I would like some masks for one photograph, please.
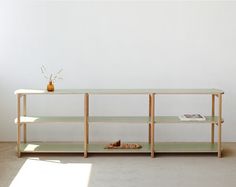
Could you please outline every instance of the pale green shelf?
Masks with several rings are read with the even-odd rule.
[[[47,90],[27,89],[20,89],[15,91],[15,94],[29,95],[34,94],[47,94],[51,95],[58,94],[86,94],[84,93],[93,94],[153,94],[151,93],[158,94],[221,94],[225,93],[221,90],[217,89],[212,88],[214,89],[57,89],[53,92],[48,92]]]
[[[89,118],[89,122],[92,123],[147,123],[145,124],[149,123],[149,117],[143,116],[92,116],[90,117]]]
[[[217,143],[213,144],[205,142],[158,142],[160,143],[155,143],[155,152],[158,153],[217,153]],[[21,143],[20,149],[22,153],[83,153],[84,151],[84,145],[81,143],[51,143],[39,142],[36,142],[32,143]],[[88,153],[150,153],[150,146],[148,143],[138,142],[132,142],[134,143],[138,143],[142,145],[142,148],[138,149],[107,149],[103,148],[108,144],[106,143],[92,143],[88,145]]]
[[[84,121],[84,117],[82,116],[25,116],[27,117],[21,116],[20,120],[22,124],[23,123],[83,123]],[[145,123],[147,124],[151,122],[151,118],[144,116],[90,116],[89,119],[89,123]],[[216,117],[206,116],[206,120],[204,121],[182,121],[177,117],[179,116],[158,116],[160,117],[155,117],[155,123],[159,124],[170,123],[184,123],[188,124],[193,123],[217,123],[218,121],[218,117]],[[14,122],[17,123],[17,117]]]
[[[197,123],[218,123],[218,118],[217,116],[211,117],[213,116],[205,116],[206,120],[202,121],[184,121],[180,120],[178,116],[158,116],[160,117],[155,117],[155,123],[159,124],[170,123],[182,123],[186,124]],[[223,119],[222,122],[224,122]]]
[[[20,148],[21,152],[26,153],[83,153],[84,151],[84,149],[83,144],[73,143],[49,143],[41,142],[37,143],[33,142],[35,143],[21,143]]]
[[[21,116],[20,119],[21,123],[66,123],[64,122],[69,123],[73,123],[82,122],[84,121],[84,117],[80,116],[25,116],[27,117]],[[17,125],[17,118],[15,118],[15,122]]]
[[[213,144],[205,142],[158,142],[160,143],[155,143],[155,148],[154,148],[156,153],[217,153],[217,144],[215,143]]]

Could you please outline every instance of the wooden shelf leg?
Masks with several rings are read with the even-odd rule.
[[[84,157],[85,159],[88,155],[88,108],[89,96],[87,92],[84,96]]]
[[[153,158],[155,157],[154,142],[154,126],[155,120],[154,122],[155,118],[155,95],[153,92],[151,95],[151,157]]]
[[[89,114],[89,94],[87,97],[87,144],[89,144],[89,124],[88,120]]]
[[[151,142],[151,125],[150,121],[149,122],[148,129],[148,141],[150,145]],[[150,120],[151,116],[151,94],[149,94],[149,120]]]
[[[18,128],[17,133],[17,156],[20,157],[21,157],[20,145],[21,143],[21,129],[20,116],[21,110],[20,112],[21,107],[20,104],[21,100],[21,96],[19,93],[17,96],[17,124]]]
[[[26,95],[24,95],[23,98],[23,116],[26,116]],[[23,124],[24,134],[24,143],[28,142],[27,141],[27,130],[26,123]]]
[[[213,93],[212,98],[212,117],[215,117],[215,96]],[[214,144],[214,131],[215,123],[211,123],[211,143]]]
[[[222,123],[221,125],[222,121],[222,94],[219,94],[218,98],[219,106],[218,111],[219,109],[218,114],[218,157],[220,158],[222,156],[221,153],[221,127]]]

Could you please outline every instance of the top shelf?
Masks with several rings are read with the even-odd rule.
[[[92,94],[153,94],[151,93],[158,94],[206,94],[210,95],[215,94],[223,94],[225,93],[221,90],[217,89],[58,89],[53,92],[49,92],[46,90],[23,89],[22,89],[20,89],[15,91],[15,94],[29,95],[36,94],[53,94],[51,95],[58,94],[87,94],[85,93]]]

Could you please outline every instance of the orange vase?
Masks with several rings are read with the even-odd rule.
[[[54,85],[52,81],[50,81],[47,86],[47,91],[52,92],[54,91]]]

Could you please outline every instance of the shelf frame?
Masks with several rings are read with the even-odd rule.
[[[144,123],[148,125],[148,140],[146,144],[149,146],[148,152],[150,153],[152,158],[154,158],[156,153],[162,152],[158,148],[159,143],[155,143],[155,138],[154,131],[155,125],[173,123],[211,123],[211,137],[210,144],[214,147],[214,151],[210,150],[210,152],[216,152],[215,148],[217,145],[217,154],[219,158],[222,156],[222,125],[223,121],[222,114],[222,95],[225,93],[221,90],[215,89],[93,89],[57,90],[54,92],[48,92],[44,90],[30,90],[22,89],[15,92],[17,99],[17,117],[15,121],[17,125],[17,155],[19,158],[24,151],[20,148],[24,145],[27,145],[27,125],[32,122],[27,121],[28,118],[27,113],[27,101],[26,95],[38,95],[42,94],[51,95],[61,94],[59,95],[68,94],[77,94],[84,95],[84,116],[58,118],[63,119],[61,123],[66,122],[82,122],[84,125],[84,137],[83,148],[84,158],[88,157],[90,143],[89,142],[89,123],[103,122],[107,122],[114,123],[116,120],[119,123]],[[180,121],[177,117],[173,116],[156,116],[155,113],[156,108],[155,103],[155,97],[158,95],[166,95],[181,94],[200,94],[211,95],[212,103],[211,116],[207,116],[207,120],[203,122],[191,122],[193,121],[186,122]],[[107,116],[103,117],[99,116],[89,116],[89,95],[95,95],[98,94],[113,94],[117,95],[122,94],[139,94],[148,95],[148,116],[137,117],[133,116]],[[55,117],[50,117],[40,118],[39,116],[39,120],[36,120],[35,123],[40,123],[47,122],[47,119],[51,119],[48,121],[54,123],[61,122]],[[215,143],[215,125],[219,126],[218,127],[218,136],[217,143]],[[218,114],[216,117],[215,112],[216,104],[215,99],[218,99]],[[141,152],[139,151],[127,150],[122,152]],[[23,143],[21,143],[21,135],[23,131]],[[23,102],[21,107],[21,98],[23,98]],[[23,130],[21,133],[21,126],[23,126]],[[121,152],[123,151],[110,151],[113,152]],[[23,105],[22,111],[20,110]]]

